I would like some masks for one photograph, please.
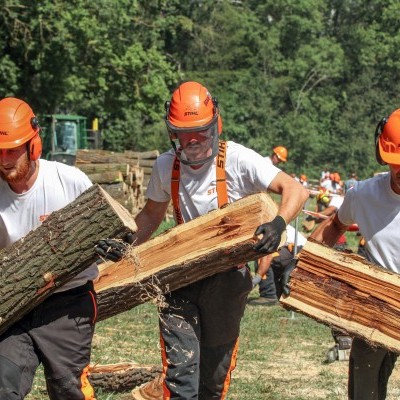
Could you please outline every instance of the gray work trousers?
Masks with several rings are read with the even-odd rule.
[[[243,267],[214,275],[183,288],[175,291],[166,297],[167,306],[160,309],[160,338],[165,378],[164,383],[164,393],[168,393],[168,398],[181,400],[198,399],[204,400],[213,399],[224,399],[229,387],[231,371],[235,368],[241,317],[242,319],[248,294],[252,288],[251,278],[248,267]]]
[[[348,392],[349,400],[382,400],[386,399],[388,381],[398,356],[384,348],[377,347],[373,347],[363,340],[358,338],[353,338],[349,364],[349,377]]]

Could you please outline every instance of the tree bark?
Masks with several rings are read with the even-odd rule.
[[[215,210],[184,224],[175,227],[165,233],[127,251],[125,257],[119,262],[105,265],[100,272],[100,276],[95,286],[98,295],[99,313],[98,318],[101,320],[127,310],[156,297],[162,303],[162,295],[214,274],[228,270],[235,266],[260,257],[259,253],[252,248],[256,240],[254,232],[261,223],[271,221],[277,213],[277,207],[273,200],[265,193],[259,193],[244,198],[221,209]]]
[[[95,389],[101,388],[103,391],[112,392],[127,392],[142,384],[152,380],[162,371],[162,367],[153,365],[141,365],[133,363],[118,363],[120,364],[96,365],[91,365],[89,369],[89,381]]]
[[[86,191],[73,202],[60,210],[54,212],[36,229],[30,232],[11,246],[0,251],[0,271],[1,275],[0,286],[0,333],[4,332],[7,328],[41,302],[57,288],[61,286],[89,266],[98,258],[94,251],[95,244],[101,239],[112,237],[123,237],[128,231],[136,231],[136,225],[133,218],[119,203],[114,200],[102,189],[98,185],[94,185]]]
[[[387,271],[368,262],[360,256],[337,251],[317,243],[308,241],[299,254],[297,266],[292,272],[290,282],[290,295],[286,297],[281,297],[280,301],[286,308],[295,310],[329,326],[341,328],[374,344],[383,346],[396,352],[400,352],[400,275]]]

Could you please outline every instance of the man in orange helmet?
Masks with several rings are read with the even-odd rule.
[[[257,281],[259,276],[263,277],[258,283],[260,296],[254,299],[250,299],[247,303],[252,305],[273,306],[278,304],[278,291],[276,285],[276,279],[274,271],[277,268],[269,268],[273,259],[270,255],[255,261],[255,270]],[[287,162],[288,152],[284,146],[277,146],[273,148],[271,155],[265,158],[268,164],[276,166],[277,164]],[[259,267],[262,263],[262,270],[266,270],[266,273],[259,274]],[[273,258],[280,261],[281,254],[278,255]],[[284,252],[283,247],[278,253]],[[299,181],[296,178],[291,176],[294,180]],[[286,261],[291,258],[284,257]]]
[[[273,165],[269,165],[261,155],[239,144],[218,140],[222,130],[222,121],[217,102],[202,84],[195,82],[184,82],[174,92],[170,102],[166,103],[165,123],[173,149],[159,156],[153,168],[147,191],[148,201],[136,219],[138,230],[135,238],[139,244],[147,240],[162,222],[169,204],[172,199],[176,223],[183,223],[255,192],[271,190],[282,195],[277,218],[255,228],[255,234],[262,236],[255,246],[261,255],[276,251],[286,226],[300,211],[309,194],[303,187]],[[160,308],[160,320],[161,346],[163,365],[163,399],[224,399],[230,383],[230,375],[236,364],[240,320],[243,315],[247,296],[253,286],[248,266],[238,266],[228,271],[214,275],[168,294],[165,299],[166,305]]]
[[[338,237],[345,232],[348,226],[354,223],[358,224],[359,230],[365,240],[365,253],[368,260],[384,268],[396,273],[400,273],[400,264],[398,255],[400,251],[400,242],[398,238],[400,219],[400,109],[396,109],[389,117],[381,119],[375,131],[375,148],[377,161],[382,165],[388,164],[389,172],[363,181],[357,181],[354,185],[346,194],[343,203],[334,216],[320,224],[310,237],[330,246],[334,245]],[[386,398],[388,380],[392,372],[398,355],[382,347],[372,347],[367,341],[354,337],[351,349],[349,367],[348,395],[350,400],[382,400]]]
[[[96,312],[96,302],[92,282],[98,275],[97,265],[92,265],[66,284],[58,289],[38,306],[0,335],[0,400],[10,400],[23,399],[30,392],[35,372],[39,364],[43,364],[49,398],[53,400],[73,400],[94,399],[94,393],[87,378],[87,374]],[[43,220],[52,212],[62,208],[71,202],[91,185],[89,178],[76,168],[40,159],[42,148],[39,123],[30,106],[24,101],[14,98],[0,99],[0,249],[6,248],[40,225]]]
[[[300,183],[305,187],[309,186],[308,185],[308,180],[306,175],[305,174],[301,174],[299,180]]]
[[[283,163],[287,162],[288,156],[288,151],[285,147],[280,145],[273,148],[272,153],[269,157],[265,157],[274,165],[278,165],[279,163]]]

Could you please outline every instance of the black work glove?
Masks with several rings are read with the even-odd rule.
[[[294,258],[285,268],[280,278],[279,282],[282,292],[287,297],[290,293],[290,289],[289,284],[291,272],[296,268],[297,263],[297,259]]]
[[[283,217],[278,214],[271,222],[260,225],[255,232],[257,236],[261,234],[263,235],[261,239],[254,245],[254,250],[258,251],[262,253],[271,253],[277,250],[280,243],[282,234],[286,228],[286,223]]]
[[[123,239],[123,241],[114,239],[108,239],[100,240],[97,244],[94,249],[97,254],[101,256],[101,258],[98,263],[101,263],[103,259],[110,260],[115,262],[121,260],[129,244],[133,244],[133,234],[128,232]]]

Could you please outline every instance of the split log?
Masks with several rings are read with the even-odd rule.
[[[299,254],[297,266],[291,274],[290,285],[291,290],[289,297],[281,297],[280,302],[287,308],[297,311],[329,326],[341,328],[374,344],[383,346],[396,352],[400,352],[400,275],[387,271],[368,262],[360,256],[337,251],[309,240]]]
[[[57,288],[64,284],[89,266],[98,258],[93,250],[95,245],[99,240],[109,237],[123,237],[128,231],[136,231],[136,225],[132,216],[103,190],[98,185],[94,185],[79,196],[76,200],[60,210],[54,212],[36,229],[30,232],[11,246],[0,251],[0,271],[1,275],[0,286],[0,333],[4,332],[7,328],[36,306]]]
[[[95,389],[101,388],[103,391],[112,392],[127,392],[145,383],[154,379],[162,370],[162,366],[148,365],[142,365],[134,363],[120,363],[104,365],[94,364],[89,366],[89,381]]]
[[[138,246],[132,246],[120,262],[110,264],[101,271],[99,279],[94,285],[98,295],[99,320],[105,319],[169,292],[217,273],[228,270],[239,264],[259,258],[261,254],[252,249],[255,242],[254,232],[259,225],[272,220],[277,213],[277,204],[265,193],[260,193],[243,198],[225,207],[211,212],[186,223],[175,227],[164,233]],[[283,244],[286,238],[282,238]]]

